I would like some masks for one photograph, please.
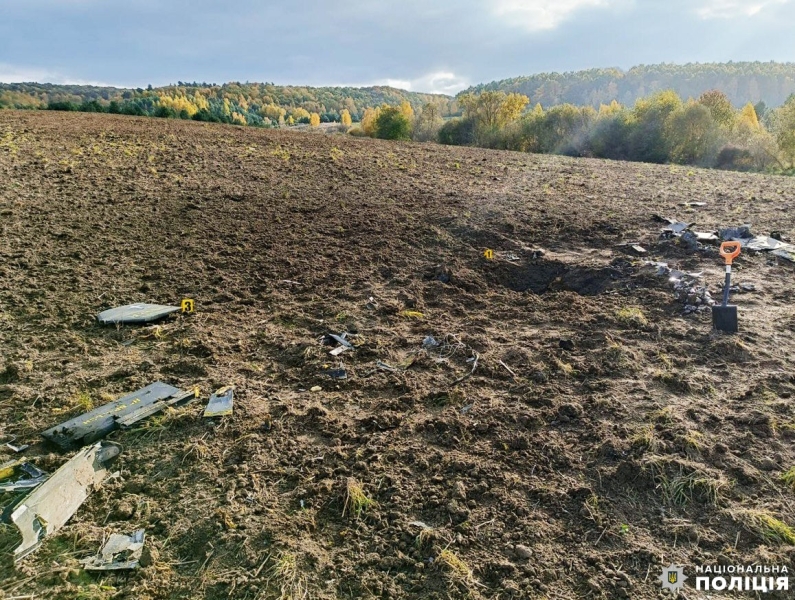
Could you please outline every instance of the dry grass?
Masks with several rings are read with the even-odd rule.
[[[452,580],[465,586],[470,587],[476,583],[472,569],[456,554],[452,551],[446,548],[440,552],[437,558],[437,562],[445,569]]]
[[[293,552],[283,552],[275,562],[269,571],[269,583],[275,580],[279,587],[279,593],[278,600],[302,600],[309,597],[309,592],[307,580],[299,567],[297,557]]]

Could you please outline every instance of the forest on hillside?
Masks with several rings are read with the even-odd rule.
[[[677,65],[665,64],[635,66],[627,71],[615,68],[598,69],[561,73],[546,73],[518,77],[477,85],[461,93],[479,93],[485,91],[525,94],[533,105],[540,104],[545,108],[566,103],[597,108],[614,100],[624,105],[632,105],[639,99],[664,90],[674,90],[681,98],[696,98],[707,90],[720,90],[738,108],[749,102],[756,104],[763,102],[770,107],[781,106],[795,90],[795,63],[755,62],[730,62]]]
[[[105,112],[143,116],[174,117],[257,126],[276,126],[281,124],[310,123],[313,114],[321,122],[341,122],[344,112],[352,121],[359,121],[367,108],[385,105],[398,105],[407,101],[415,110],[431,102],[437,107],[442,115],[449,116],[456,113],[457,105],[454,99],[444,95],[410,92],[386,86],[362,87],[325,87],[279,86],[272,83],[227,83],[222,85],[179,82],[172,86],[129,89],[93,86],[28,83],[0,84],[0,108],[71,110],[89,112]]]

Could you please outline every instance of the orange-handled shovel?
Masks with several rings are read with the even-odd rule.
[[[740,254],[741,246],[739,242],[733,241],[728,241],[721,244],[719,253],[724,258],[726,271],[722,305],[712,307],[713,325],[715,329],[730,333],[736,333],[738,329],[737,306],[728,304],[731,282],[731,266],[734,259]]]

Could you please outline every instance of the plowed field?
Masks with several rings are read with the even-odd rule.
[[[693,248],[662,238],[655,214],[695,222],[701,232],[750,222],[753,232],[795,238],[795,178],[448,147],[107,115],[0,111],[0,441],[32,444],[23,456],[50,473],[71,456],[43,443],[40,431],[155,381],[202,389],[201,399],[108,436],[124,447],[108,479],[37,552],[15,565],[9,554],[19,541],[13,526],[0,525],[0,598],[127,599],[384,598],[659,598],[663,566],[681,564],[688,578],[681,597],[696,598],[695,565],[793,565],[795,532],[795,457],[795,297],[792,264],[769,255],[744,253],[735,261],[735,282],[756,289],[735,294],[741,333],[733,336],[712,331],[709,309],[686,316],[666,278],[643,266],[644,260],[663,261],[682,271],[703,271],[702,283],[718,298],[724,271],[716,247]],[[130,573],[90,575],[79,566],[111,532],[128,533],[145,528],[148,565]],[[147,326],[100,326],[95,315],[106,308],[137,302],[178,304],[185,297],[195,299],[197,311]],[[226,385],[235,385],[235,414],[212,421],[201,418],[208,393]],[[355,347],[335,357],[323,336],[344,333]],[[624,242],[638,242],[650,252],[634,256]],[[0,463],[18,456],[2,445]]]

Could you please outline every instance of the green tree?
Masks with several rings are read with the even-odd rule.
[[[788,98],[784,105],[773,111],[771,116],[772,124],[772,131],[778,144],[782,162],[786,168],[795,168],[795,93]]]
[[[670,159],[674,162],[682,164],[699,164],[704,165],[710,163],[716,156],[720,140],[719,126],[715,121],[710,110],[703,104],[699,102],[690,102],[683,108],[672,113],[666,122],[665,133],[667,144],[670,149]]]
[[[390,106],[383,106],[375,122],[376,136],[381,139],[400,140],[406,140],[411,139],[411,122],[404,112],[400,107]]]
[[[682,107],[681,98],[671,90],[666,90],[653,95],[648,98],[643,98],[637,101],[633,109],[628,142],[630,159],[644,162],[663,163],[669,159],[669,148],[663,130],[667,119],[669,115]]]

